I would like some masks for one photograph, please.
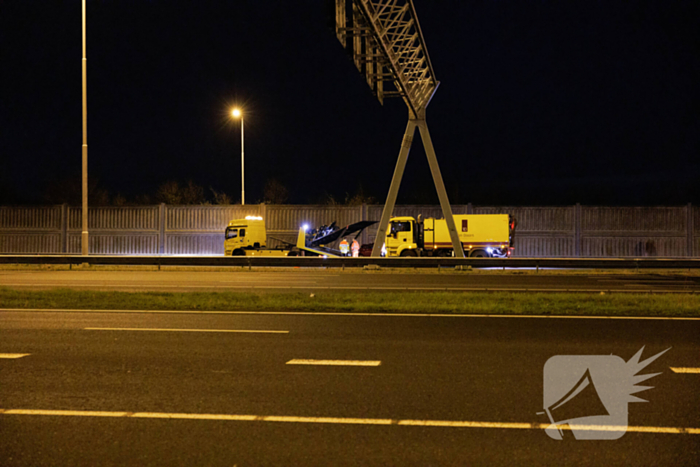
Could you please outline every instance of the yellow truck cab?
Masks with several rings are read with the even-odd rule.
[[[385,246],[386,250],[386,256],[422,256],[418,250],[420,242],[418,236],[419,229],[417,227],[415,219],[412,217],[403,216],[405,217],[395,217],[390,219]]]
[[[230,221],[225,231],[224,249],[227,256],[242,256],[246,255],[245,250],[250,250],[264,248],[266,247],[266,231],[264,222],[262,217],[254,216],[248,216],[244,219],[237,219]]]
[[[435,219],[429,218],[422,221],[419,216],[418,221],[412,217],[391,217],[385,244],[387,256],[453,256],[451,240],[445,219]],[[507,257],[512,255],[516,222],[509,214],[494,214],[490,215],[453,215],[458,235],[463,247],[466,256],[479,257]]]

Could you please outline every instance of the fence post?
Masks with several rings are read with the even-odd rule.
[[[67,239],[68,217],[68,207],[66,203],[61,205],[61,210],[60,243],[61,253],[66,254],[67,252]]]
[[[368,216],[367,205],[366,203],[362,203],[359,207],[360,211],[360,221],[366,221]],[[361,243],[364,244],[368,243],[368,234],[367,229],[363,229],[361,236]]]
[[[582,209],[580,203],[576,203],[574,207],[574,239],[575,257],[581,257],[582,229]]]
[[[158,250],[160,255],[164,254],[165,238],[165,233],[166,211],[166,206],[164,202],[159,205],[159,221]]]
[[[694,227],[694,215],[693,210],[692,203],[688,203],[686,207],[687,229],[687,256],[692,257],[694,253],[694,234],[695,236]]]
[[[467,214],[473,214],[473,208],[472,203],[468,203],[467,206]]]

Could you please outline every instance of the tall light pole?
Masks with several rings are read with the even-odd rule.
[[[86,45],[86,0],[82,0],[82,101],[82,126],[83,132],[82,155],[82,230],[81,239],[82,255],[86,256],[89,254],[88,241],[88,198],[87,145],[87,72]]]
[[[244,119],[241,110],[237,108],[234,108],[231,113],[234,118],[240,118],[241,122],[241,204],[243,205],[245,204],[244,177]]]

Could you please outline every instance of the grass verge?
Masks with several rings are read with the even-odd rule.
[[[693,317],[700,317],[700,294],[630,294],[538,293],[440,292],[371,293],[339,292],[300,293],[190,292],[184,293],[85,291],[62,289],[31,291],[0,288],[0,308],[83,309],[128,310],[219,311],[296,311],[319,312],[491,314],[540,315],[583,315]]]

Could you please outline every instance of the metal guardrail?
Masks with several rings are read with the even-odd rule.
[[[488,268],[554,268],[577,269],[700,269],[700,259],[666,258],[510,258],[379,258],[364,257],[356,258],[286,257],[241,257],[219,256],[123,256],[96,255],[92,256],[70,255],[0,255],[0,264],[78,265],[82,264],[97,265],[126,265],[240,267],[306,267],[351,268],[355,267],[406,268],[446,268],[465,267]]]

